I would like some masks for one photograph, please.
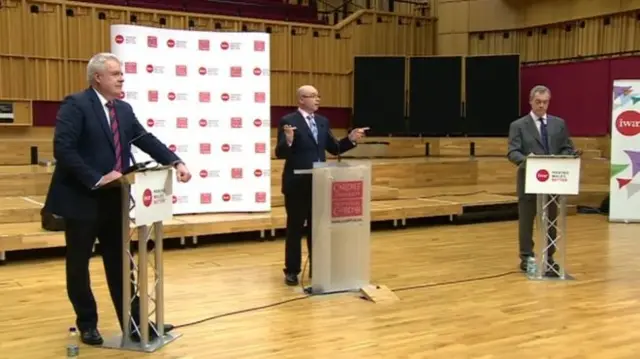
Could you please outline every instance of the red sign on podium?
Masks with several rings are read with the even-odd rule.
[[[355,219],[352,217],[362,217],[363,211],[363,181],[336,181],[332,183],[332,196],[331,200],[332,216],[332,220],[351,219]]]

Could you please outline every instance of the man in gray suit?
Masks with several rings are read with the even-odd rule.
[[[519,218],[519,255],[521,260],[520,269],[525,272],[528,258],[534,256],[533,248],[534,244],[532,238],[534,221],[537,210],[537,199],[536,195],[525,193],[526,156],[530,154],[543,155],[566,155],[579,154],[575,150],[564,121],[559,118],[548,115],[547,111],[551,95],[550,90],[544,86],[535,86],[530,92],[530,100],[531,110],[529,114],[511,123],[509,131],[508,150],[508,160],[518,166],[517,173],[517,186]],[[548,262],[553,268],[544,268],[547,275],[552,275],[559,270],[559,266],[554,262],[553,257],[556,250],[555,246],[551,246],[548,250]],[[551,205],[548,213],[550,222],[554,220],[557,214],[557,206]],[[555,239],[556,232],[553,226],[548,231],[549,237]]]

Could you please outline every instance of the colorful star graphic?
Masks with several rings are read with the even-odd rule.
[[[625,94],[625,92],[627,92],[631,90],[633,88],[630,86],[615,86],[613,90],[614,98],[617,98]]]
[[[635,194],[640,191],[640,183],[631,183],[627,185],[627,189],[628,197],[629,198]]]
[[[631,182],[631,179],[624,178],[616,178],[616,181],[617,179],[619,189],[623,188]]]
[[[640,153],[639,151],[635,151],[625,150],[624,152],[627,154],[631,162],[632,170],[631,178],[632,177],[633,178],[639,171],[640,173]]]
[[[629,165],[630,164],[611,164],[611,177],[615,177],[617,175],[621,172],[625,170]]]

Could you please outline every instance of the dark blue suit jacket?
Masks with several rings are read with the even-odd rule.
[[[93,220],[98,216],[98,199],[104,189],[96,189],[95,186],[102,177],[114,169],[116,158],[112,132],[103,106],[94,90],[90,88],[84,91],[67,96],[63,101],[57,114],[54,138],[54,156],[56,164],[45,203],[44,211],[71,219]],[[158,162],[165,166],[181,160],[155,137],[144,129],[137,119],[131,106],[126,102],[115,100],[116,113],[119,123],[120,140],[122,151],[121,157],[123,171],[130,167],[131,149],[131,141]]]
[[[314,162],[322,162],[326,161],[326,151],[334,155],[343,153],[355,147],[355,146],[347,137],[339,140],[332,134],[328,119],[315,113],[314,117],[318,131],[318,142],[316,142],[306,120],[298,110],[281,118],[278,127],[278,141],[276,147],[276,157],[280,159],[285,159],[285,163],[282,178],[282,193],[286,194],[293,188],[305,181],[310,181],[310,176],[300,175],[294,174],[294,170],[301,169],[312,169]],[[287,145],[283,128],[286,124],[295,127],[293,144],[290,146]]]

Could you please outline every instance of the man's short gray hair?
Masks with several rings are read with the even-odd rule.
[[[97,72],[102,71],[106,68],[105,63],[109,60],[114,60],[120,63],[119,58],[115,55],[111,53],[98,53],[91,58],[87,66],[87,81],[92,85],[94,76]]]
[[[540,85],[536,85],[531,89],[529,99],[532,100],[536,94],[540,94],[547,93],[551,94],[550,90],[546,86]]]

